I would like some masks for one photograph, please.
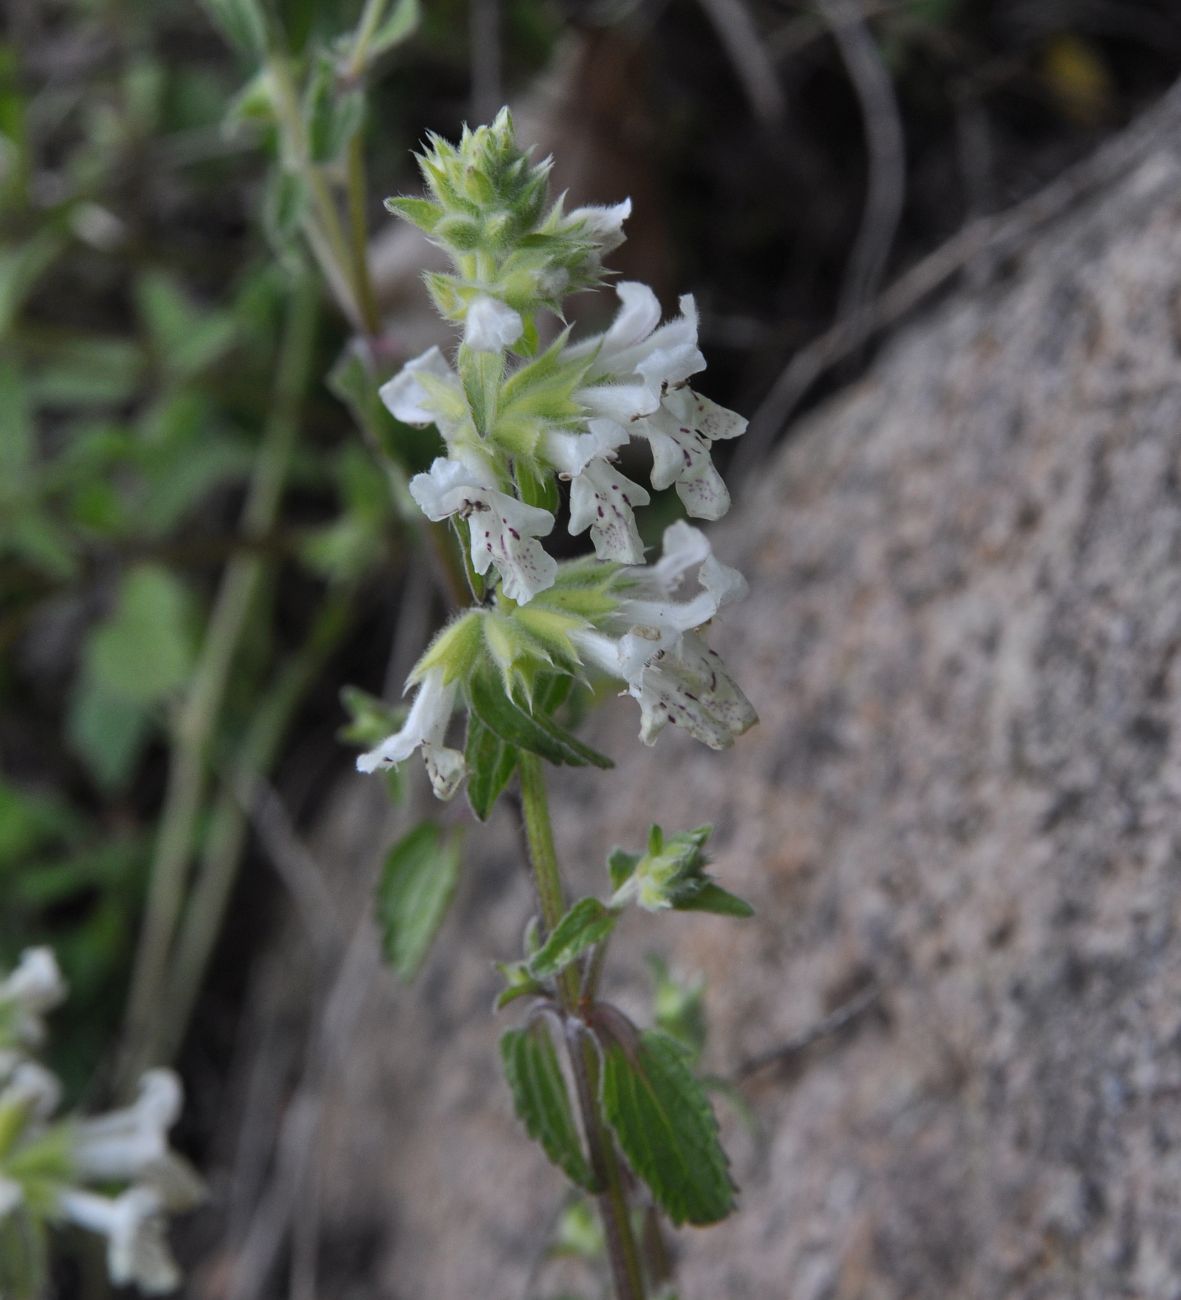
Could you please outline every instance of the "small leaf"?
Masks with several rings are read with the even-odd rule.
[[[416,827],[389,851],[378,887],[378,917],[385,958],[403,980],[412,979],[442,921],[458,880],[459,850],[456,838],[445,834],[437,825],[427,822]]]
[[[465,755],[467,771],[467,798],[478,820],[485,821],[516,768],[518,755],[517,750],[501,740],[474,716],[469,715]]]
[[[205,5],[215,23],[229,42],[242,53],[258,57],[262,56],[266,49],[266,28],[260,0],[205,0]]]
[[[94,678],[94,674],[85,668],[76,678],[71,697],[66,727],[70,747],[85,762],[97,784],[108,790],[120,788],[126,784],[152,732],[153,718],[151,705],[112,692]]]
[[[746,918],[755,915],[755,910],[749,903],[707,879],[697,891],[677,898],[672,904],[673,910],[707,912],[715,914]]]
[[[501,1055],[517,1115],[529,1135],[541,1145],[549,1159],[578,1186],[594,1190],[594,1180],[582,1148],[582,1142],[572,1111],[566,1083],[550,1036],[540,1024],[531,1028],[505,1032],[500,1041]]]
[[[394,8],[374,34],[369,46],[369,54],[371,58],[383,54],[409,38],[416,30],[420,22],[420,9],[419,0],[397,0]]]
[[[345,685],[340,692],[340,700],[351,721],[337,732],[337,739],[344,743],[356,745],[367,749],[375,747],[390,735],[399,730],[404,723],[407,711],[404,706],[390,706],[382,700],[352,685]]]
[[[614,848],[608,858],[608,868],[610,880],[613,891],[617,891],[633,875],[638,864],[641,860],[641,855],[629,853],[620,848]]]
[[[556,925],[539,951],[534,955],[529,964],[530,971],[538,979],[550,978],[568,966],[580,955],[609,934],[618,920],[618,915],[595,898],[583,898],[574,904]]]
[[[545,988],[533,979],[525,962],[496,963],[496,968],[506,982],[506,986],[495,1000],[494,1009],[498,1011],[521,997],[544,995]]]
[[[101,688],[130,701],[154,702],[181,686],[188,679],[194,652],[191,630],[189,594],[180,582],[161,566],[141,565],[124,577],[114,614],[91,633],[84,652],[86,669]]]
[[[469,681],[469,697],[472,708],[481,721],[504,742],[535,753],[557,765],[581,766],[590,764],[603,768],[613,767],[612,761],[578,740],[551,720],[528,714],[509,701],[499,681],[489,674],[477,673]]]
[[[406,196],[397,196],[384,200],[387,210],[414,225],[429,235],[444,215],[444,211],[440,205],[428,199]]]
[[[659,1032],[647,1031],[631,1052],[616,1041],[605,1046],[600,1094],[605,1115],[615,1133],[624,1156],[674,1224],[709,1224],[725,1218],[735,1205],[735,1189],[729,1175],[727,1159],[719,1141],[716,1120],[704,1088],[692,1072],[678,1043]]]
[[[325,51],[317,58],[308,83],[303,109],[310,157],[313,162],[321,164],[331,163],[340,157],[351,138],[362,126],[365,110],[364,98],[359,89],[339,90],[335,63]]]

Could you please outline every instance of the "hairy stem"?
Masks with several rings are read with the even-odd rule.
[[[594,1046],[584,1032],[566,1038],[591,1165],[603,1190],[597,1198],[604,1226],[616,1300],[645,1300],[646,1292],[643,1271],[632,1229],[623,1172],[613,1143],[601,1120],[598,1102],[599,1060]],[[539,757],[523,752],[519,760],[522,807],[534,879],[545,930],[552,931],[565,911],[565,898],[554,844],[545,780]],[[559,991],[565,1011],[577,1017],[580,992],[576,969],[567,966],[559,978]]]
[[[353,277],[356,286],[358,306],[365,331],[373,338],[380,334],[381,324],[369,263],[366,212],[367,188],[362,131],[357,131],[350,140],[347,149],[347,198],[349,222],[349,239]]]
[[[205,793],[209,741],[223,705],[230,670],[246,630],[263,571],[260,557],[248,553],[231,560],[222,578],[192,681],[177,717],[159,833],[150,874],[146,911],[134,968],[125,1024],[121,1084],[125,1089],[151,1060],[153,1043],[157,1037],[175,936],[185,901],[194,837]],[[273,527],[298,428],[298,410],[311,367],[318,314],[318,289],[311,277],[302,277],[294,287],[276,378],[274,399],[255,463],[241,526],[246,535],[262,534]]]

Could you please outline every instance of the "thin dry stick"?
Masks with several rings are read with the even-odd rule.
[[[754,113],[764,126],[781,125],[786,115],[786,103],[776,70],[751,16],[740,0],[701,0],[701,4],[728,55]]]
[[[819,1021],[786,1041],[741,1062],[734,1073],[734,1080],[744,1080],[765,1068],[790,1062],[821,1040],[834,1036],[879,1003],[881,996],[880,985],[871,983]]]
[[[999,256],[1013,251],[1035,230],[1056,217],[1085,196],[1127,174],[1155,146],[1174,139],[1181,128],[1181,85],[1179,81],[1134,125],[1041,190],[1003,213],[971,222],[941,246],[901,275],[858,317],[840,321],[794,355],[754,415],[733,463],[733,477],[744,482],[757,471],[766,453],[817,379],[880,331],[898,322],[982,255]]]
[[[838,311],[839,317],[854,317],[860,314],[879,291],[901,217],[905,193],[905,145],[903,127],[892,82],[866,23],[860,0],[823,0],[821,11],[831,31],[860,104],[868,159],[866,199],[859,231],[846,270]]]

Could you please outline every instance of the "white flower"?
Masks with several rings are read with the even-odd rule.
[[[625,240],[622,227],[625,220],[631,216],[632,201],[628,198],[613,206],[595,205],[585,206],[572,210],[565,219],[566,228],[580,228],[580,233],[597,245],[600,257],[619,247]]]
[[[468,305],[465,323],[464,343],[474,351],[499,352],[510,346],[520,338],[524,328],[521,315],[499,300],[487,295],[481,294],[472,299]]]
[[[749,588],[740,572],[719,562],[713,554],[708,540],[700,530],[680,521],[666,528],[662,541],[662,557],[656,564],[626,575],[630,591],[620,602],[614,619],[627,625],[628,631],[619,644],[624,675],[630,682],[648,660],[659,651],[673,649],[685,633],[704,626],[724,606],[743,597]],[[696,568],[699,591],[687,600],[675,599],[689,571]]]
[[[13,1010],[15,1021],[14,1029],[17,1041],[28,1044],[37,1044],[44,1036],[44,1014],[62,1002],[66,995],[67,989],[53,952],[47,946],[24,950],[17,967],[0,983],[0,1007],[7,1006]]]
[[[629,564],[642,563],[644,553],[634,516],[634,507],[649,504],[650,496],[644,489],[620,473],[606,459],[593,459],[571,483],[569,532],[576,535],[589,527],[596,552],[600,559]]]
[[[408,424],[419,426],[435,423],[448,442],[466,425],[466,400],[458,377],[436,345],[410,361],[379,389],[379,396],[386,407],[396,418]]]
[[[113,1199],[71,1187],[58,1195],[58,1210],[66,1219],[87,1230],[107,1237],[108,1274],[115,1285],[135,1285],[149,1294],[162,1294],[173,1290],[179,1285],[180,1275],[165,1238],[164,1208],[158,1193],[148,1188],[136,1185]]]
[[[535,538],[551,533],[555,517],[545,509],[529,506],[491,486],[492,472],[471,457],[464,461],[437,457],[428,473],[417,474],[410,483],[410,492],[429,519],[438,521],[456,514],[469,521],[471,560],[476,573],[484,574],[494,562],[500,575],[504,594],[522,605],[553,584],[557,569],[556,563]]]
[[[627,432],[611,421],[592,420],[586,433],[579,434],[550,430],[543,436],[543,450],[548,460],[559,469],[561,477],[571,479],[569,533],[575,535],[589,528],[598,558],[628,564],[643,563],[643,548],[634,517],[634,507],[648,504],[650,497],[644,489],[621,474],[609,463],[615,459],[615,448],[627,440]]]
[[[389,737],[379,746],[358,758],[357,769],[369,774],[381,767],[393,766],[407,759],[415,749],[421,748],[434,792],[441,799],[449,799],[455,792],[465,772],[464,755],[444,744],[445,734],[455,706],[458,682],[444,683],[442,668],[432,668],[425,672],[418,686],[418,692],[402,729]]]
[[[705,360],[697,345],[697,312],[691,295],[680,298],[681,316],[660,326],[660,305],[651,288],[638,282],[621,282],[615,287],[622,304],[613,323],[606,332],[568,348],[566,354],[571,360],[588,360],[587,385],[574,394],[591,415],[605,417],[627,427],[634,419],[656,412],[666,391],[705,368]]]
[[[726,749],[758,720],[755,710],[729,673],[720,657],[695,632],[686,632],[674,647],[657,651],[627,688],[641,706],[641,740],[650,746],[667,722],[677,725],[713,749]]]
[[[665,529],[662,558],[654,565],[623,575],[627,593],[606,621],[608,629],[623,632],[615,639],[603,631],[580,631],[571,636],[584,660],[623,680],[641,708],[641,739],[649,745],[670,721],[713,748],[725,748],[757,720],[756,713],[715,652],[696,633],[720,608],[745,594],[747,587],[740,573],[716,560],[703,532],[680,521]],[[699,591],[685,599],[676,598],[689,571],[696,569]]]
[[[697,394],[686,386],[667,393],[659,409],[635,422],[631,431],[649,440],[653,456],[652,485],[659,490],[674,484],[690,516],[712,520],[721,518],[729,508],[730,496],[720,475],[712,463],[711,451],[714,440],[734,438],[745,431],[748,423],[744,418]]]
[[[19,1206],[23,1200],[23,1188],[16,1182],[0,1174],[0,1223],[2,1223],[5,1217]]]

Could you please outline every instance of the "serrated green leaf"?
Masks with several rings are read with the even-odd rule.
[[[517,750],[501,740],[474,716],[469,715],[465,753],[467,773],[467,797],[474,813],[481,822],[487,820],[492,808],[513,774],[517,763]]]
[[[418,969],[443,919],[457,883],[460,857],[457,837],[447,834],[435,824],[427,822],[417,826],[389,851],[378,886],[377,911],[385,958],[402,979],[410,980]]]
[[[566,1084],[552,1040],[541,1024],[530,1028],[505,1032],[500,1041],[501,1055],[517,1115],[529,1135],[540,1144],[550,1160],[578,1186],[594,1191],[594,1179],[582,1148],[582,1142],[573,1114]]]
[[[613,767],[612,761],[583,743],[548,718],[528,714],[509,701],[499,681],[489,674],[475,673],[469,683],[469,700],[472,708],[481,721],[504,742],[537,754],[557,765]]]
[[[604,1050],[601,1089],[603,1111],[628,1162],[673,1223],[709,1224],[725,1218],[734,1207],[736,1190],[730,1178],[727,1159],[719,1141],[716,1119],[704,1088],[689,1068],[682,1048],[674,1040],[656,1031],[642,1034],[633,1052],[614,1041]]]
[[[708,879],[696,892],[689,893],[674,900],[672,906],[674,910],[706,912],[743,918],[752,917],[755,913],[754,908],[744,900],[719,886]]]
[[[618,915],[598,900],[590,897],[579,900],[571,907],[554,928],[539,951],[532,958],[529,964],[530,972],[538,979],[551,978],[576,960],[581,954],[607,936],[615,926]]]

